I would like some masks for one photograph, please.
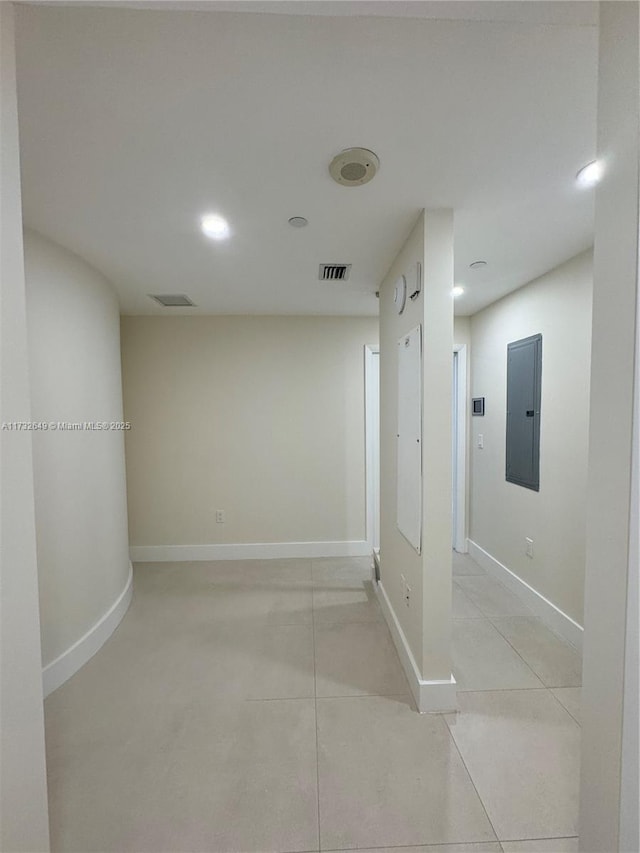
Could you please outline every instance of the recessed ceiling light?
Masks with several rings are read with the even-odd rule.
[[[454,286],[452,290],[452,294],[454,297],[458,297],[462,295],[465,292],[463,287],[461,286]]]
[[[603,174],[603,166],[601,162],[597,160],[594,160],[579,170],[576,176],[576,181],[581,187],[588,188],[595,186],[600,180]]]
[[[484,267],[487,266],[487,261],[482,260],[478,260],[473,262],[468,266],[472,269],[479,269]]]
[[[308,225],[308,221],[305,217],[299,216],[295,216],[290,218],[289,218],[288,222],[291,226],[296,228],[300,228],[304,227]]]
[[[204,234],[208,237],[215,240],[222,240],[227,239],[230,235],[230,229],[226,220],[221,216],[213,214],[202,216],[201,223],[201,227]]]

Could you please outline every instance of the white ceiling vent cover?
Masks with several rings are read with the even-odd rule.
[[[188,296],[179,294],[165,295],[157,295],[149,294],[150,297],[164,307],[197,307]]]
[[[321,264],[319,268],[319,279],[322,281],[346,281],[348,280],[352,264],[337,264]]]
[[[338,183],[344,186],[359,186],[367,183],[373,179],[380,166],[379,160],[376,154],[368,149],[360,148],[351,148],[344,150],[333,158],[329,166],[329,171],[333,179]]]

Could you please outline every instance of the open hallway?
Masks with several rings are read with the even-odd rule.
[[[409,688],[373,591],[368,558],[138,564],[135,569],[133,604],[119,628],[98,654],[45,702],[52,850],[212,853],[365,849],[460,853],[570,853],[577,850],[580,661],[577,653],[545,628],[509,591],[488,577],[470,557],[454,554],[454,669],[460,687],[458,715],[418,715],[413,708]]]

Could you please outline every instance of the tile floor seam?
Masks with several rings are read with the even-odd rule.
[[[582,729],[582,725],[563,703],[560,700],[553,692],[553,690],[558,689],[577,689],[582,690],[581,686],[575,688],[559,687],[554,687],[548,688],[548,691],[566,712],[576,723]]]
[[[452,743],[458,754],[480,803],[492,831],[497,842],[502,841],[499,838],[494,825],[490,817],[486,806],[482,798],[470,771],[459,747],[454,737],[447,719],[447,715],[443,713],[442,718]]]
[[[541,836],[517,838],[505,838],[500,840],[506,842],[537,841],[550,841],[562,839],[572,839],[580,837],[577,835],[554,835],[552,836]]]
[[[543,686],[539,687],[525,687],[503,688],[486,688],[472,689],[468,690],[463,688],[459,688],[459,692],[467,694],[480,693],[510,692],[535,691],[545,691],[550,692],[550,688]]]
[[[318,853],[351,853],[351,851],[372,850],[401,850],[408,850],[424,847],[428,853],[429,848],[452,847],[458,847],[462,846],[467,847],[473,846],[500,845],[500,841],[496,839],[492,841],[450,842],[438,842],[434,844],[428,844],[424,845],[420,844],[396,845],[376,846],[341,848],[328,848]],[[522,839],[525,840],[550,840],[548,839]],[[567,836],[571,838],[576,836]],[[558,835],[557,838],[562,838]]]
[[[498,633],[508,644],[532,673],[543,685],[547,690],[550,686],[546,684],[538,674],[528,663],[518,650],[493,622],[490,618],[489,621],[490,623]]]
[[[320,784],[319,761],[319,740],[317,699],[318,701],[317,690],[316,657],[315,626],[314,595],[314,591],[312,586],[311,593],[311,616],[312,638],[313,663],[314,685],[314,698],[315,730],[316,760],[316,782],[317,804],[317,828],[318,850],[322,850],[321,843],[320,802]],[[310,570],[312,585],[313,583],[313,560],[311,560]]]

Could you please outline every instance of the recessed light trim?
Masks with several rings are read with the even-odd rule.
[[[302,228],[308,226],[308,221],[305,217],[299,216],[295,216],[288,219],[288,224],[295,228]]]
[[[208,238],[215,240],[226,240],[230,235],[230,228],[228,222],[221,216],[217,214],[206,214],[201,219],[201,229]]]
[[[603,166],[602,162],[598,160],[594,160],[580,169],[576,175],[576,181],[578,185],[584,188],[590,188],[596,185],[601,180],[603,173]]]
[[[465,290],[462,286],[457,285],[453,287],[452,292],[453,297],[456,298],[464,294]]]
[[[480,269],[486,267],[488,264],[488,262],[484,260],[477,260],[473,262],[468,266],[472,269]]]

